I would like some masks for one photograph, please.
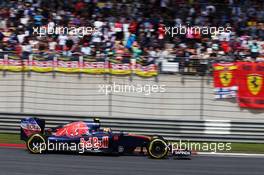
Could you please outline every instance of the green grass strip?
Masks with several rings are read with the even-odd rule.
[[[200,142],[190,141],[183,141],[181,142],[173,142],[176,149],[176,146],[180,147],[180,144],[182,144],[182,148],[190,146],[188,147],[192,148],[192,150],[200,152],[220,152],[239,153],[263,153],[264,155],[264,144],[256,143],[238,143],[218,142]],[[18,134],[8,134],[0,133],[0,143],[13,143],[18,144],[23,143],[25,142],[20,140],[20,135]]]

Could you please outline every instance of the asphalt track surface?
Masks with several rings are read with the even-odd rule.
[[[104,156],[78,155],[49,154],[41,155],[36,155],[30,154],[23,149],[7,148],[0,148],[0,175],[69,175],[93,175],[97,174],[114,175],[120,174],[123,175],[159,175],[163,174],[170,175],[264,175],[264,158],[236,157],[224,157],[202,156],[195,156],[190,160],[175,160],[171,159],[161,160],[157,160],[149,159],[144,156],[122,156],[118,157]]]

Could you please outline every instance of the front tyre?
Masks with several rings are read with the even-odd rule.
[[[30,136],[26,142],[26,145],[29,152],[35,154],[40,154],[45,152],[47,147],[46,140],[45,136],[44,136],[40,134],[32,134],[34,135]]]
[[[147,148],[148,154],[151,157],[149,158],[158,159],[162,159],[166,157],[168,155],[169,149],[168,145],[164,139],[160,138],[153,138],[150,142]]]

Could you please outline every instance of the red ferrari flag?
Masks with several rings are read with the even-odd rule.
[[[237,81],[236,77],[237,65],[234,63],[215,63],[214,65],[213,63],[214,73],[214,78],[215,98],[231,98],[236,96],[237,86]]]
[[[239,86],[238,93],[238,100],[240,107],[255,108],[260,108],[264,109],[264,62],[260,63],[242,62],[238,64],[239,66],[238,82]]]

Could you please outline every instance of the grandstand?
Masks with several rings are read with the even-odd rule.
[[[155,61],[161,66],[167,62],[184,62],[183,64],[187,66],[191,59],[206,59],[213,60],[217,59],[263,61],[264,55],[264,30],[264,2],[256,0],[245,0],[241,1],[233,0],[188,1],[180,0],[157,0],[137,1],[124,0],[120,1],[100,0],[67,0],[69,1],[57,0],[53,1],[43,0],[38,1],[34,0],[16,1],[1,0],[0,5],[1,9],[0,16],[0,52],[11,52],[26,60],[30,54],[39,54],[44,57],[52,58],[56,53],[65,56],[75,56],[82,55],[99,61],[108,58],[118,62],[128,62],[132,58],[143,64],[150,64]],[[231,32],[214,33],[206,35],[194,32],[183,35],[179,34],[172,37],[165,32],[165,27],[169,28],[178,25],[186,26],[231,27]],[[68,31],[63,30],[58,33],[50,31],[55,27],[65,27],[72,28],[85,27],[96,28],[96,32],[91,31],[89,34],[82,36],[75,35]],[[46,34],[40,35],[33,29],[38,27],[39,31],[46,29]]]

